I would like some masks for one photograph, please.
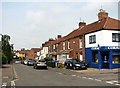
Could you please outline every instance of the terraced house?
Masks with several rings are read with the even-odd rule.
[[[87,24],[84,22],[80,22],[79,24],[79,28],[72,31],[72,32],[65,36],[58,35],[58,38],[54,40],[50,43],[49,43],[47,47],[48,47],[48,55],[50,55],[56,60],[61,60],[62,58],[63,62],[66,58],[75,58],[80,59],[80,60],[89,62],[89,66],[92,67],[101,69],[104,68],[110,69],[115,68],[119,68],[120,66],[120,29],[120,20],[115,19],[108,16],[108,14],[105,10],[101,9],[100,10],[98,14],[98,19],[97,21],[90,24],[85,25]]]

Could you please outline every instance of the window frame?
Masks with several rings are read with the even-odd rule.
[[[96,35],[90,35],[89,38],[89,44],[93,44],[96,43]]]
[[[70,42],[68,40],[68,49],[70,49]]]
[[[65,50],[65,42],[63,42],[63,50]]]
[[[82,48],[82,43],[83,39],[81,37],[79,40],[79,48]]]
[[[120,33],[112,33],[112,42],[120,42]],[[118,39],[117,40],[117,38],[118,38]]]

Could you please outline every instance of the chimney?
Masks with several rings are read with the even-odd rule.
[[[57,37],[58,39],[62,37],[61,35],[57,35]]]
[[[100,11],[98,14],[98,19],[101,20],[108,17],[108,13],[104,10],[102,9],[98,10]]]
[[[54,39],[53,38],[49,38],[49,41],[54,41]]]
[[[86,24],[83,20],[83,22],[79,22],[79,28],[84,27],[82,26],[86,26]]]

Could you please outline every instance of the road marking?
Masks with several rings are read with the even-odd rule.
[[[101,81],[103,80],[95,79],[97,81]]]
[[[15,82],[13,81],[11,81],[11,88],[15,88]]]
[[[114,85],[120,86],[120,84],[116,84]]]
[[[117,81],[111,81],[117,83],[119,82]]]
[[[106,81],[106,83],[110,84],[114,84],[114,83],[110,81]]]
[[[3,78],[10,78],[7,76],[3,76]]]
[[[61,74],[63,73],[59,73],[57,74]]]
[[[7,85],[7,83],[5,81],[2,85],[2,87],[6,87]]]
[[[77,75],[72,75],[74,77]]]
[[[93,78],[89,78],[87,79],[93,80]]]
[[[88,78],[86,77],[81,77],[84,78]]]

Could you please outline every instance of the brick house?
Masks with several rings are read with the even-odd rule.
[[[109,17],[107,12],[106,12],[102,9],[100,9],[100,11],[98,14],[98,19],[97,21],[87,25],[86,24],[85,22],[80,22],[79,24],[79,28],[74,30],[67,35],[63,37],[60,36],[55,40],[50,43],[49,42],[48,48],[49,46],[48,51],[49,52],[48,54],[50,55],[56,60],[64,59],[69,58],[77,58],[83,61],[87,61],[90,63],[90,67],[101,68],[115,68],[120,67],[120,46],[118,46],[120,43],[120,20],[117,20]],[[104,63],[105,59],[106,60],[107,63]],[[110,37],[107,37],[108,36]]]
[[[84,31],[85,39],[85,52],[86,62],[87,60],[90,64],[90,67],[102,69],[109,69],[116,68],[120,68],[120,20],[115,19],[108,16],[108,14],[105,10],[101,9],[100,8],[100,12],[98,14],[98,21],[95,22],[90,24],[87,26],[86,27],[86,31]]]
[[[37,53],[38,51],[39,53],[40,49],[41,48],[31,48],[31,50],[29,50],[29,52],[26,58],[27,59],[35,59],[37,56],[38,58]]]

